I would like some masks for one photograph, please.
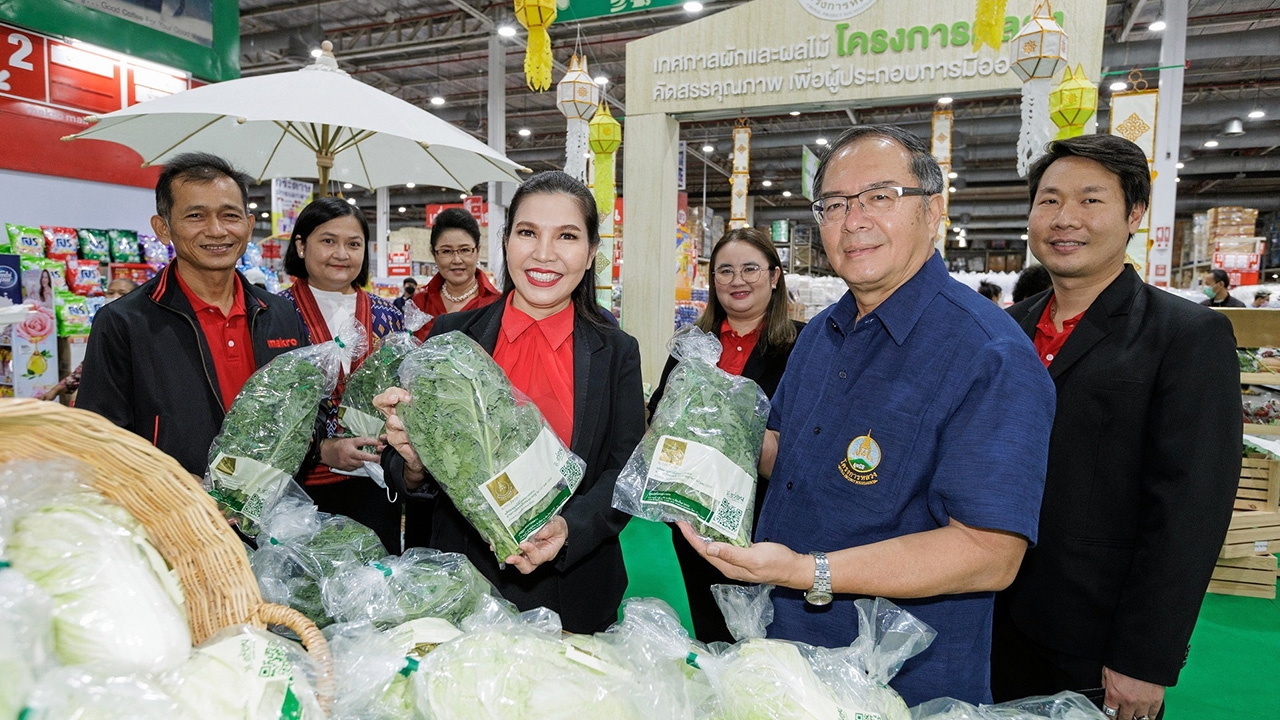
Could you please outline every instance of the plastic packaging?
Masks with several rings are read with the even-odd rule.
[[[536,406],[512,387],[504,372],[480,346],[464,334],[454,331],[430,338],[402,361],[400,379],[414,399],[401,405],[398,412],[422,462],[462,514],[493,547],[499,563],[520,552],[518,545],[539,530],[559,512],[582,480],[586,464],[572,453],[551,429]]]
[[[431,316],[417,308],[412,302],[406,302],[405,307],[404,332],[391,333],[382,339],[381,347],[368,356],[347,380],[339,410],[339,419],[343,427],[356,436],[377,437],[383,433],[385,418],[373,407],[373,399],[382,392],[398,384],[400,368],[404,358],[422,344],[412,334],[431,320]]]
[[[258,535],[261,518],[281,497],[293,476],[297,473],[311,445],[321,400],[331,395],[338,382],[343,362],[362,355],[367,345],[363,328],[354,319],[341,328],[335,340],[284,353],[259,369],[246,382],[226,415],[220,432],[212,443],[204,486],[227,516],[238,524],[241,531],[252,537]]]
[[[11,224],[6,224],[6,230],[9,242],[9,251],[16,254],[32,257],[44,257],[45,249],[45,243],[41,229],[37,227],[24,226]]]
[[[144,262],[158,268],[167,264],[171,258],[169,252],[169,247],[152,235],[139,235],[138,238]]]
[[[41,589],[16,570],[2,567],[0,562],[0,720],[15,720],[19,715],[37,681],[53,664],[52,601]]]
[[[110,247],[108,234],[101,230],[85,229],[76,232],[80,258],[102,262],[107,262],[111,261]]]
[[[324,717],[314,691],[316,670],[311,659],[299,644],[246,625],[225,628],[194,650],[186,662],[163,678],[164,686],[177,701],[186,717],[195,720],[320,720]]]
[[[0,467],[0,496],[4,496],[4,526],[12,520],[12,532],[4,543],[4,553],[14,567],[49,595],[53,603],[55,650],[58,660],[67,665],[92,663],[109,673],[150,672],[169,668],[185,659],[191,645],[180,585],[147,538],[145,531],[127,512],[81,484],[91,476],[86,466],[62,460],[12,462]]]
[[[45,256],[49,258],[66,261],[77,257],[79,243],[76,229],[67,227],[47,226],[40,226],[45,244]]]
[[[464,555],[413,547],[401,556],[391,555],[363,565],[345,565],[320,582],[325,611],[338,622],[368,621],[383,628],[422,618],[435,617],[457,624],[477,610],[483,597],[494,593],[492,586]]]
[[[1000,704],[976,706],[950,698],[941,698],[927,701],[911,709],[911,720],[1108,720],[1105,715],[1084,696],[1070,692],[1062,692],[1052,696],[1032,697]]]
[[[372,530],[345,516],[320,513],[302,493],[289,493],[273,506],[261,522],[262,532],[259,536],[259,549],[251,555],[250,562],[265,600],[289,606],[301,612],[322,628],[333,622],[325,611],[321,598],[320,581],[347,565],[358,565],[382,558],[387,553],[378,537]]]
[[[668,345],[671,354],[678,360],[643,438],[620,473],[614,492],[613,507],[635,516],[661,522],[689,521],[700,536],[744,547],[749,545],[754,513],[757,472],[770,405],[762,389],[748,378],[732,375],[716,367],[722,349],[718,338],[690,326],[675,335]]]
[[[384,632],[367,623],[333,625],[326,634],[333,657],[337,683],[333,716],[347,720],[418,720],[425,717],[417,706],[413,691],[412,676],[418,672],[422,658],[440,644],[455,639],[462,634],[456,627],[443,620],[429,618],[413,621]]]
[[[91,317],[89,307],[86,298],[70,292],[59,291],[55,295],[55,309],[57,317],[59,337],[86,336],[90,334],[91,328]]]
[[[674,611],[663,601],[653,598],[631,598],[623,602],[623,619],[596,638],[615,647],[638,684],[637,700],[645,717],[678,720],[692,720],[707,715],[705,707],[715,697],[705,673],[699,668],[698,659],[707,652],[705,647],[691,639]]]
[[[138,263],[143,260],[140,252],[137,232],[130,230],[113,229],[106,232],[110,242],[110,253],[112,261],[118,263]]]
[[[766,637],[766,627],[773,622],[774,610],[769,596],[774,586],[761,584],[745,586],[728,584],[718,584],[711,587],[712,594],[726,622],[726,627],[736,641]]]
[[[75,294],[87,297],[92,296],[100,296],[104,294],[100,264],[95,260],[84,260],[72,259],[67,261],[67,282],[69,290]]]
[[[21,720],[195,720],[181,710],[175,699],[158,683],[144,676],[114,675],[87,668],[58,668],[44,675],[32,693]]]

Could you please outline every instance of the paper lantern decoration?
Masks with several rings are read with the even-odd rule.
[[[553,63],[550,38],[547,29],[556,19],[556,0],[515,0],[514,5],[515,16],[522,26],[528,30],[529,35],[524,64],[527,85],[532,91],[544,91],[550,88]]]
[[[984,44],[997,51],[1001,48],[1003,41],[1007,0],[977,0],[975,10],[975,19],[972,27],[973,47],[975,52],[981,48]]]
[[[588,121],[594,115],[599,104],[600,91],[587,72],[587,59],[574,54],[571,60],[569,70],[557,85],[557,105],[567,121],[565,172],[585,183],[587,179]]]
[[[622,140],[622,125],[611,115],[607,103],[601,103],[589,124],[589,144],[594,155],[593,190],[600,216],[600,243],[596,258],[596,280],[597,302],[605,308],[612,308],[613,300],[613,261],[615,250],[614,206],[616,198],[615,177],[615,159]]]
[[[1082,135],[1085,124],[1096,112],[1098,94],[1097,87],[1087,80],[1082,65],[1078,65],[1074,71],[1068,66],[1060,83],[1049,95],[1049,109],[1051,120],[1059,129],[1055,139],[1065,139]]]
[[[746,119],[741,119],[736,122],[733,135],[730,214],[729,229],[735,229],[748,227],[747,217],[749,174],[750,140],[753,134]]]
[[[1047,1],[1037,4],[1033,17],[1014,38],[1011,44],[1014,58],[1011,69],[1023,80],[1021,111],[1021,128],[1018,144],[1018,172],[1024,178],[1034,159],[1041,153],[1051,136],[1052,126],[1048,111],[1049,95],[1053,87],[1053,77],[1064,63],[1067,49],[1067,35],[1054,19],[1051,4]]]

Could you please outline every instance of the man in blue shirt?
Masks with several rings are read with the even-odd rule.
[[[1054,406],[1054,388],[1027,337],[1001,309],[949,276],[932,244],[942,215],[943,176],[927,145],[913,135],[893,126],[858,126],[847,131],[825,156],[816,175],[814,208],[828,258],[851,292],[810,322],[800,335],[774,400],[760,471],[772,477],[752,548],[700,541],[686,526],[686,538],[728,577],[777,585],[770,636],[830,647],[849,645],[858,633],[854,600],[861,596],[887,596],[938,631],[932,646],[906,663],[892,684],[910,705],[945,695],[973,702],[988,702],[993,592],[1009,585],[1029,544],[1035,541]]]

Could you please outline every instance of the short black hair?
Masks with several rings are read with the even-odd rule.
[[[516,214],[521,204],[529,195],[562,193],[571,197],[577,204],[582,214],[592,259],[581,281],[572,291],[571,300],[576,316],[597,325],[606,324],[601,307],[595,300],[595,255],[598,250],[601,239],[599,232],[599,211],[594,197],[582,182],[561,171],[546,171],[534,175],[517,189],[507,210],[503,232],[503,264],[500,277],[505,297],[515,290],[511,279],[510,259],[506,249]]]
[[[1011,292],[1012,300],[1015,304],[1025,299],[1049,289],[1052,285],[1052,278],[1046,267],[1040,264],[1034,264],[1025,268],[1019,275]]]
[[[1230,278],[1227,272],[1220,268],[1213,268],[1206,273],[1212,275],[1215,283],[1222,283],[1226,289],[1231,287]]]
[[[1000,297],[1003,291],[999,285],[984,280],[979,282],[978,293],[992,301],[997,301]]]
[[[402,282],[402,287],[407,286],[411,284],[416,288],[418,284],[416,278],[410,277],[406,277]]]
[[[480,231],[478,223],[470,213],[461,208],[450,208],[438,213],[431,229],[430,240],[430,249],[434,253],[438,237],[445,231],[451,229],[461,229],[469,234],[478,249],[480,242]]]
[[[1122,137],[1108,134],[1097,134],[1052,141],[1045,146],[1045,153],[1031,165],[1027,175],[1030,202],[1034,203],[1042,176],[1053,163],[1065,157],[1078,157],[1095,161],[1117,177],[1125,198],[1125,210],[1126,216],[1139,204],[1149,208],[1151,189],[1151,170],[1144,152],[1138,145]]]
[[[227,177],[234,181],[240,189],[243,204],[246,210],[248,205],[248,185],[253,181],[251,177],[235,168],[230,162],[218,156],[208,153],[185,153],[173,157],[165,166],[158,180],[155,191],[156,203],[156,214],[168,222],[174,201],[173,185],[178,181],[202,183],[214,182],[221,177]]]
[[[296,278],[306,280],[308,276],[304,259],[297,251],[297,241],[301,240],[305,244],[306,240],[318,227],[331,220],[346,216],[356,217],[366,242],[360,271],[351,284],[353,288],[361,288],[368,282],[370,259],[369,227],[367,219],[360,208],[336,197],[322,197],[308,204],[298,216],[290,237],[284,260],[285,271]]]
[[[842,149],[868,137],[878,137],[893,141],[909,152],[911,160],[911,171],[916,180],[925,191],[932,194],[941,194],[944,190],[944,178],[940,167],[932,154],[931,147],[915,134],[895,125],[857,125],[846,130],[834,143],[830,144],[820,160],[813,182],[812,197],[817,198],[821,197],[823,181],[830,160]]]

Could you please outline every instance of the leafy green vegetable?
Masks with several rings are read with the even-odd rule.
[[[717,720],[825,720],[829,718],[865,717],[869,720],[881,720],[879,716],[859,715],[860,709],[844,705],[833,690],[821,681],[795,645],[783,641],[754,639],[734,646],[726,663],[721,668],[711,663],[708,671],[720,702],[720,711],[716,716]]]
[[[278,356],[251,376],[235,399],[211,448],[206,486],[228,517],[236,520],[241,530],[251,536],[256,536],[262,515],[282,494],[287,483],[298,471],[311,444],[319,403],[333,385],[314,360],[314,348],[304,348]]]
[[[46,594],[16,570],[4,567],[4,563],[0,562],[0,627],[0,720],[13,720],[18,717],[37,679],[52,663],[53,638],[52,627],[52,602]]]
[[[557,442],[564,461],[559,467],[560,477],[539,476],[548,483],[537,491],[537,500],[513,522],[504,523],[482,490],[537,441],[547,426],[538,408],[526,398],[517,396],[504,372],[477,343],[457,331],[430,338],[404,360],[400,379],[413,398],[398,408],[413,447],[426,467],[466,519],[493,545],[498,561],[519,553],[519,542],[545,524],[558,511],[582,477],[584,464]]]
[[[355,436],[378,437],[381,433],[384,422],[380,413],[373,405],[374,396],[398,384],[400,367],[405,356],[420,344],[410,333],[394,333],[384,338],[381,347],[363,360],[362,364],[348,376],[339,410],[339,419],[343,426]]]
[[[700,535],[744,547],[749,545],[754,511],[754,486],[769,410],[768,401],[760,387],[747,378],[731,375],[714,366],[719,354],[719,341],[713,336],[692,329],[673,338],[673,352],[682,357],[669,376],[665,392],[650,421],[649,428],[622,471],[615,489],[614,507],[634,515],[657,521],[688,520]],[[719,452],[746,475],[721,468],[700,466],[695,472],[696,487],[651,467],[652,460],[663,436],[705,446]],[[674,464],[682,463],[687,449],[691,460],[693,449],[676,442]],[[720,496],[712,495],[708,488],[717,486],[725,492]],[[737,527],[731,534],[721,528]]]
[[[492,587],[464,555],[414,547],[401,556],[390,556],[362,565],[347,564],[333,572],[331,577],[320,580],[325,610],[336,620],[342,622],[367,621],[384,628],[423,618],[439,618],[457,624],[474,612],[483,597],[492,594]]]

